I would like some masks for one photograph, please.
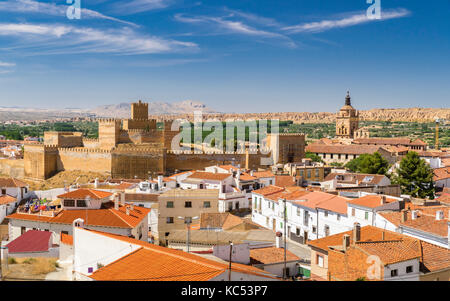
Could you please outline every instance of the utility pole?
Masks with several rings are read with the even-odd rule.
[[[187,225],[187,234],[186,245],[187,251],[189,254],[190,250],[190,230],[192,221],[197,219],[199,218],[198,216],[192,217],[193,218],[179,216],[178,219],[183,220],[184,220]]]
[[[232,260],[232,252],[233,244],[230,240],[229,242],[230,246],[229,261],[229,274],[228,281],[231,281],[231,276]]]
[[[286,279],[287,277],[287,272],[286,268],[287,262],[287,237],[286,239],[287,234],[286,231],[287,233],[286,227],[287,229],[286,221],[287,223],[287,212],[286,203],[286,199],[283,199],[284,206],[283,210],[284,220],[284,264],[283,279]]]

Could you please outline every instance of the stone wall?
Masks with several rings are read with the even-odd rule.
[[[106,150],[99,149],[77,148],[59,148],[58,151],[59,153],[57,157],[57,171],[70,170],[68,171],[79,170],[91,172],[108,173],[112,172],[111,171],[111,152]]]
[[[23,159],[17,160],[5,159],[1,159],[0,162],[0,174],[5,175],[16,178],[20,178],[24,177],[24,161]]]
[[[40,145],[24,145],[24,176],[27,177],[41,179],[45,179],[50,177],[54,175],[57,171],[57,164],[58,149],[56,146]]]

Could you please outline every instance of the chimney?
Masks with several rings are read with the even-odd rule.
[[[134,209],[134,204],[130,204],[130,210],[133,211]]]
[[[354,223],[354,226],[352,234],[353,234],[353,244],[360,241],[361,237],[361,227],[359,223]]]
[[[121,192],[120,199],[120,204],[123,206],[125,206],[125,192]]]
[[[162,190],[163,186],[163,177],[162,175],[158,175],[158,189],[161,190]]]
[[[386,197],[387,196],[383,195],[381,197],[381,205],[383,205],[387,203]]]
[[[237,171],[236,178],[238,180],[240,180],[240,169],[239,167]]]
[[[442,210],[440,210],[436,212],[436,220],[443,220],[444,218],[444,211]]]
[[[343,248],[344,252],[347,251],[347,250],[350,245],[350,235],[346,234],[343,237]]]
[[[114,208],[115,210],[119,210],[119,196],[116,192],[114,195]]]
[[[411,213],[412,217],[412,221],[413,220],[417,219],[418,215],[418,211],[417,210],[413,210]]]
[[[401,222],[403,223],[407,221],[407,219],[408,211],[404,209],[401,211]]]
[[[98,188],[99,181],[98,178],[95,178],[94,185],[95,188]]]
[[[127,205],[126,210],[126,215],[130,215],[130,209]]]
[[[252,169],[250,172],[250,176],[254,177],[252,176],[254,176],[254,171]]]
[[[282,233],[280,232],[276,232],[276,248],[283,248],[283,242]]]

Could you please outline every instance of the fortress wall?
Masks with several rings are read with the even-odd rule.
[[[50,177],[56,173],[57,169],[57,163],[58,149],[56,146],[40,145],[24,145],[24,176],[27,177],[41,179],[45,179]]]
[[[24,160],[22,159],[18,160],[6,159],[1,159],[0,162],[0,174],[3,175],[16,178],[22,178],[25,176],[24,169]]]
[[[68,170],[79,170],[91,172],[107,173],[111,173],[111,152],[104,150],[97,149],[79,148],[59,148],[59,155],[57,159],[57,171]]]
[[[83,138],[83,146],[89,148],[99,148],[99,140],[97,139]]]
[[[145,119],[124,119],[123,122],[123,129],[126,130],[138,129],[145,130],[152,130],[156,129],[156,120],[154,119],[149,119],[151,120]]]
[[[83,141],[82,134],[81,132],[45,132],[44,135],[44,141],[45,145],[55,145],[59,147],[78,147],[83,145]]]
[[[149,148],[141,147],[138,148],[134,147],[126,148],[113,151],[112,156],[112,167],[111,172],[113,178],[148,178],[149,176],[153,177],[165,171],[166,154],[164,149]]]

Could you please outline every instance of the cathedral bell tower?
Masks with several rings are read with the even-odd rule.
[[[341,138],[354,138],[354,133],[358,130],[359,126],[359,112],[352,107],[351,102],[351,98],[348,90],[345,99],[345,104],[338,113],[336,120],[336,137]]]

